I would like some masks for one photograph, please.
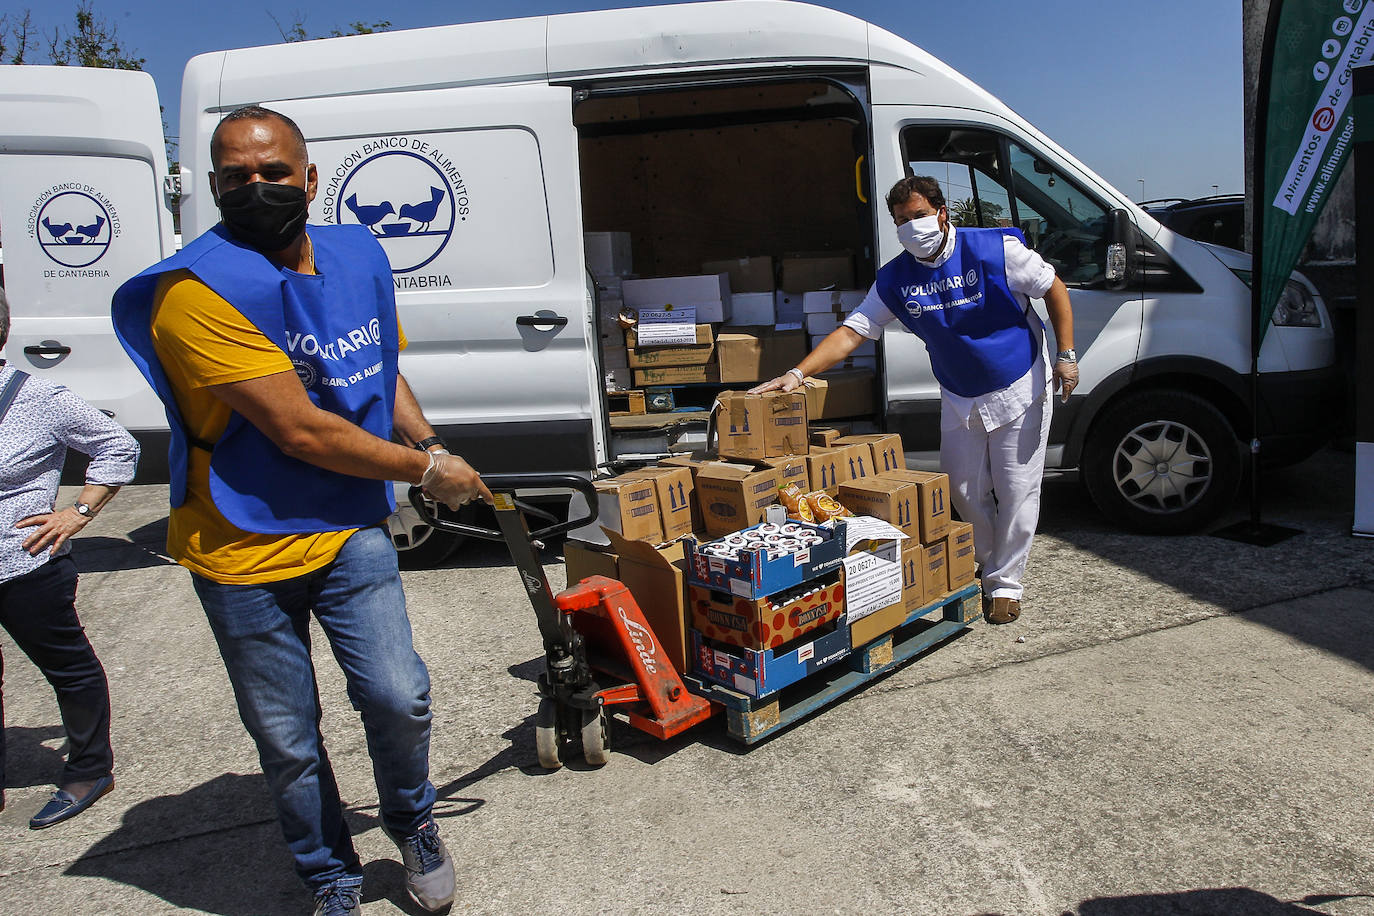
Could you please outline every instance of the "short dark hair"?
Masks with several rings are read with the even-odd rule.
[[[938,209],[946,206],[946,201],[937,180],[929,176],[909,176],[897,181],[888,193],[886,200],[889,214],[893,215],[896,206],[905,203],[916,193],[926,198],[934,208]]]
[[[212,168],[216,168],[219,135],[222,128],[228,123],[245,120],[261,121],[273,119],[277,120],[287,127],[298,144],[303,157],[308,158],[306,140],[303,133],[295,121],[285,114],[257,105],[247,105],[233,110],[218,123],[211,137],[210,148]]]

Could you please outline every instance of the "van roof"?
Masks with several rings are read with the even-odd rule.
[[[145,72],[60,66],[0,65],[0,139],[8,152],[62,152],[74,154],[108,152],[166,163],[156,89],[152,76]]]
[[[931,97],[1016,118],[1001,102],[931,55],[895,35],[845,13],[790,0],[725,0],[709,2],[586,12],[388,32],[201,54],[187,65],[187,82],[217,81],[219,90],[197,100],[199,111],[225,111],[244,104],[406,89],[549,82],[594,78],[625,78],[641,73],[727,67],[756,68],[800,62],[888,65],[941,81],[941,86],[931,86]]]

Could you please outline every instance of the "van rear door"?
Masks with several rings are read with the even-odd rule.
[[[604,458],[604,412],[591,344],[593,335],[584,264],[576,137],[568,87],[530,86],[431,89],[285,101],[271,105],[297,120],[305,134],[320,183],[310,214],[314,223],[366,225],[378,239],[391,262],[401,324],[409,343],[400,365],[427,416],[454,448],[482,472],[587,471]]]
[[[66,67],[0,66],[0,223],[4,253],[3,283],[12,313],[12,327],[5,353],[11,365],[61,384],[135,431],[166,430],[164,409],[114,337],[109,312],[112,293],[128,278],[173,252],[172,218],[164,193],[168,167],[158,101],[153,78],[144,72]]]

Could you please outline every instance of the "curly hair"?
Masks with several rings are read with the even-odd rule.
[[[945,198],[936,179],[929,176],[912,176],[903,178],[895,183],[888,193],[886,201],[890,216],[894,213],[895,207],[908,201],[913,195],[918,193],[927,199],[934,208],[939,209],[946,206]]]

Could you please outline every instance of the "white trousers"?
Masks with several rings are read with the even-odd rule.
[[[942,418],[941,445],[941,468],[950,476],[952,501],[961,518],[973,526],[976,560],[982,568],[983,593],[990,597],[1022,598],[1023,589],[1021,585],[1039,515],[1043,474],[1050,422],[1052,394],[1047,392],[1018,418],[988,432],[977,410],[972,412],[966,425],[951,417]]]

